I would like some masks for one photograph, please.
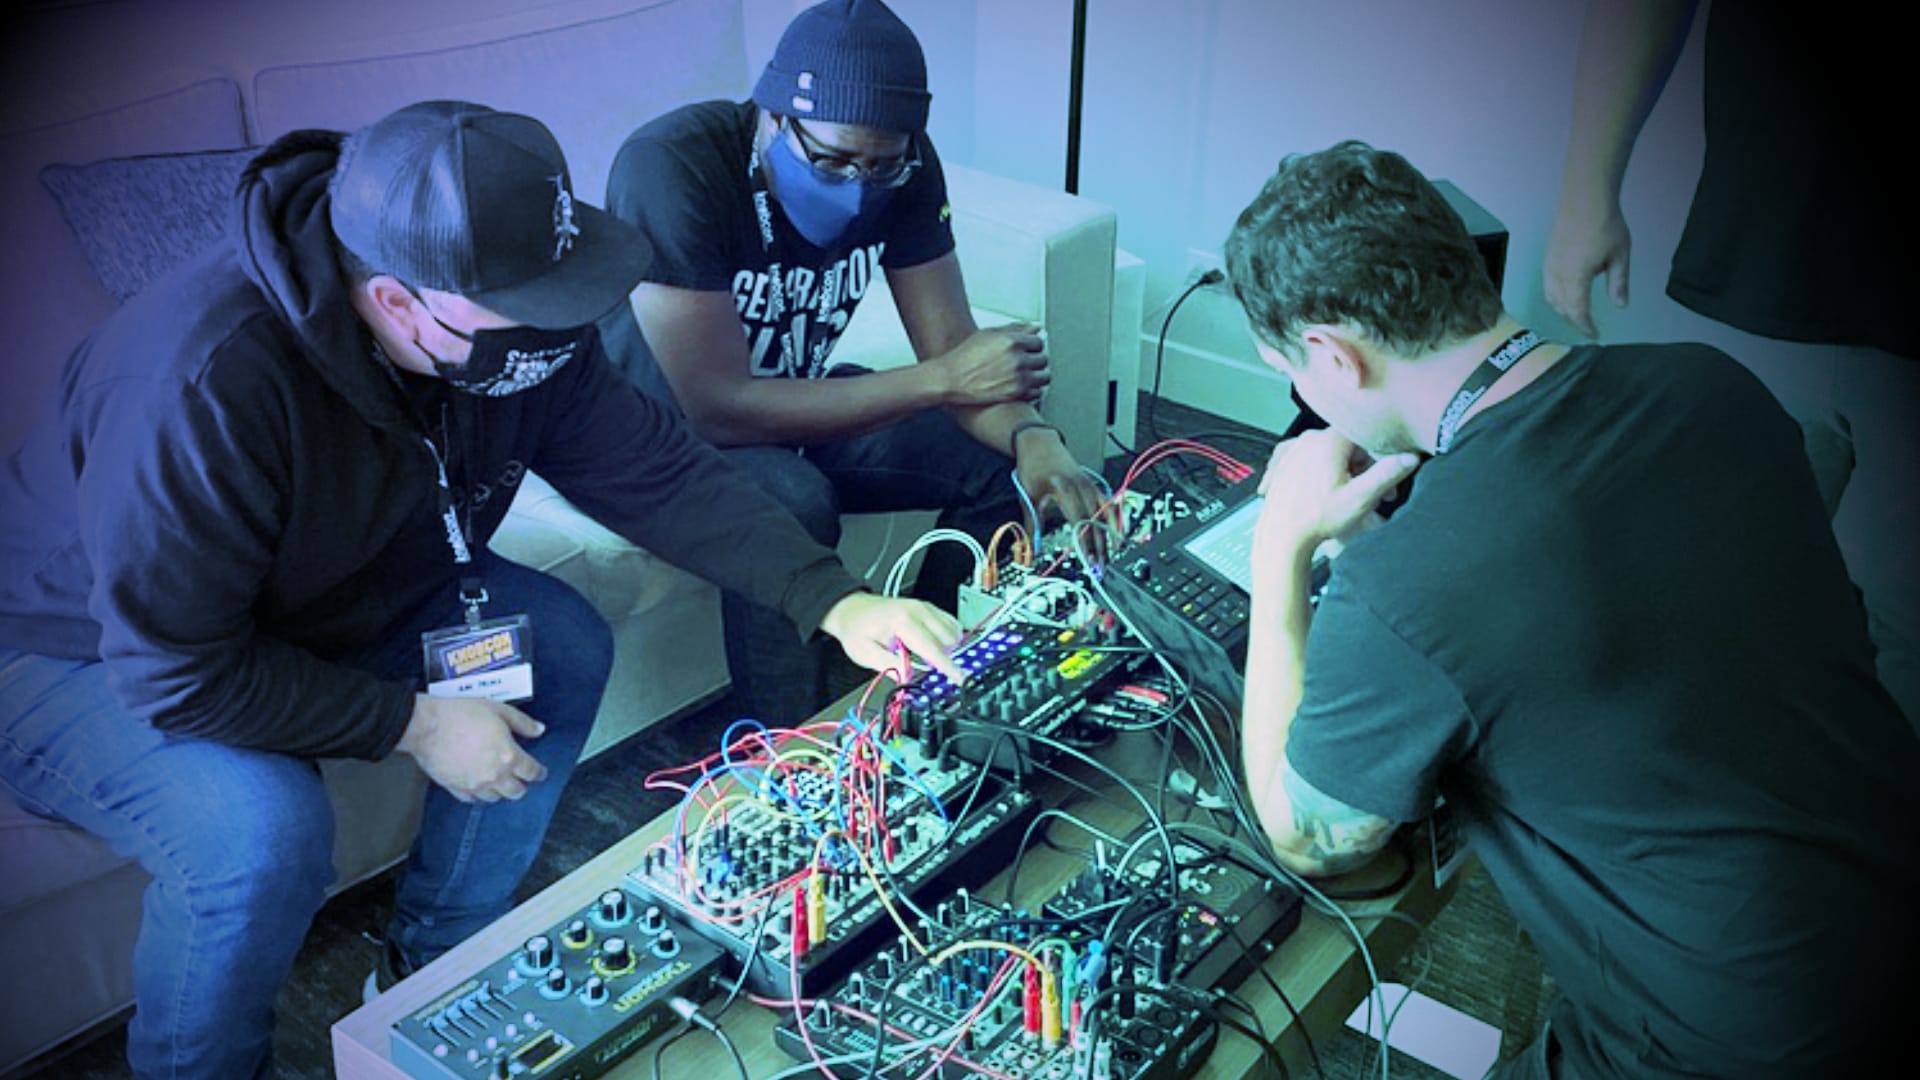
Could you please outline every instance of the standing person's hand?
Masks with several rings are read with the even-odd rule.
[[[1052,379],[1044,342],[1035,326],[1013,324],[974,332],[955,349],[925,362],[937,367],[943,376],[945,405],[961,407],[992,405],[1012,401],[1037,402]]]
[[[545,732],[545,725],[513,706],[479,698],[447,698],[418,693],[409,723],[396,748],[410,755],[432,781],[463,802],[491,802],[523,798],[529,785],[544,780],[549,770],[520,746],[519,739],[533,739]]]
[[[1543,291],[1553,309],[1590,338],[1599,336],[1591,311],[1592,286],[1595,277],[1605,273],[1607,294],[1616,308],[1624,308],[1628,302],[1631,237],[1617,200],[1562,201],[1551,233],[1543,267]]]

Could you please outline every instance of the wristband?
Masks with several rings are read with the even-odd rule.
[[[1051,431],[1060,439],[1063,446],[1065,445],[1064,435],[1058,427],[1042,419],[1029,419],[1017,423],[1012,429],[1009,437],[1010,455],[1017,459],[1018,441],[1021,435],[1030,430],[1043,428]]]

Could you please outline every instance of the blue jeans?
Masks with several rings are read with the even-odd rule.
[[[92,832],[151,873],[133,962],[136,1010],[128,1030],[128,1057],[136,1076],[233,1078],[265,1074],[271,1047],[272,1003],[332,879],[333,820],[318,771],[312,760],[167,735],[129,716],[109,687],[106,665],[0,649],[0,777],[23,807]],[[592,724],[611,667],[611,636],[599,614],[571,588],[549,577],[495,558],[488,567],[489,615],[525,611],[533,620],[537,697],[521,707],[548,725],[527,747],[551,772],[520,801],[467,805],[431,787],[419,833],[397,891],[391,937],[409,964],[425,963],[508,910]],[[396,681],[421,682],[419,633],[459,619],[454,586],[350,665]]]
[[[940,510],[939,526],[962,530],[984,542],[1001,523],[1025,519],[1011,480],[1012,460],[972,438],[943,410],[927,410],[880,431],[800,448],[746,447],[722,451],[749,479],[792,512],[815,540],[830,548],[839,544],[841,514],[903,510]],[[800,641],[796,629],[783,614],[728,591],[722,598],[727,660],[734,688],[730,708],[770,724],[790,725],[809,717],[825,700],[823,652]],[[927,550],[912,594],[951,612],[959,583],[972,573],[972,556],[958,544],[940,543]]]

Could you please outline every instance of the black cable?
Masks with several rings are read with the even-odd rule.
[[[1253,1041],[1261,1050],[1263,1056],[1279,1073],[1283,1080],[1290,1080],[1291,1073],[1276,1044],[1260,1028],[1251,1028],[1247,1025],[1231,1018],[1215,1004],[1216,999],[1193,992],[1191,1002],[1194,1008],[1206,1014],[1217,1023],[1234,1030]],[[1248,1008],[1247,1013],[1258,1023],[1258,1017]],[[1238,1003],[1242,1009],[1246,1009],[1245,1003]]]
[[[1076,855],[1081,853],[1067,850],[1049,842],[1050,822],[1061,819],[1085,831],[1092,832],[1092,827],[1078,821],[1063,809],[1043,809],[1028,825],[1016,850],[1002,902],[1010,905],[1014,902],[1013,889],[1018,877],[1018,869],[1032,842],[1035,830],[1040,828],[1040,838],[1043,844],[1054,847],[1070,855]]]
[[[651,1073],[653,1080],[661,1080],[661,1064],[665,1050],[698,1027],[713,1034],[727,1051],[737,1069],[740,1080],[753,1080],[736,1046],[714,1019],[710,1019],[701,1014],[698,1006],[684,998],[674,997],[669,1000],[669,1007],[683,1018],[684,1024],[681,1030],[657,1045],[651,1063]]]
[[[661,1065],[662,1057],[668,1048],[694,1030],[693,1026],[690,1022],[684,1024],[679,1031],[657,1044],[652,1059],[651,1074],[652,1080],[662,1080]]]
[[[1286,1010],[1305,1043],[1309,1057],[1319,1080],[1327,1080],[1327,1076],[1318,1051],[1302,1015],[1274,977],[1266,969],[1263,957],[1255,954],[1254,944],[1241,935],[1237,921],[1220,920],[1228,935],[1249,959],[1254,968]],[[1244,865],[1230,853],[1222,852],[1220,854],[1239,865]]]
[[[1049,746],[1080,761],[1113,780],[1137,802],[1162,841],[1168,865],[1175,865],[1177,861],[1171,836],[1166,829],[1164,820],[1143,793],[1112,769],[1074,747],[1059,740],[1033,732],[982,723],[975,726],[989,730],[1012,730],[1035,742]],[[983,734],[976,732],[957,732],[954,737]]]
[[[724,1047],[735,1065],[739,1073],[740,1080],[753,1080],[738,1049],[726,1032],[716,1024],[706,1028]]]
[[[724,1017],[738,998],[742,992],[753,962],[752,957],[759,956],[757,944],[762,940],[778,902],[774,901],[765,905],[750,939],[756,946],[749,958],[741,963],[739,972],[715,1017]]]
[[[1166,808],[1166,801],[1171,783],[1171,770],[1174,757],[1174,724],[1168,723],[1160,725],[1161,755],[1157,772],[1159,780],[1159,810],[1163,820],[1167,817]],[[1197,803],[1199,791],[1197,781],[1194,796]]]
[[[1164,350],[1171,323],[1178,310],[1193,293],[1202,288],[1223,281],[1225,275],[1217,269],[1210,269],[1188,285],[1170,307],[1158,336],[1153,384],[1148,401],[1146,424],[1152,444],[1162,441],[1155,420],[1155,410],[1160,397],[1160,390],[1164,366]]]

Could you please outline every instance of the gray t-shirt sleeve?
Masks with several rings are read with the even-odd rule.
[[[1308,637],[1304,694],[1290,731],[1286,754],[1295,771],[1320,791],[1359,810],[1401,822],[1420,819],[1432,810],[1442,770],[1464,755],[1472,739],[1473,721],[1454,685],[1431,659],[1412,648],[1370,609],[1340,588],[1337,573],[1314,617]]]

